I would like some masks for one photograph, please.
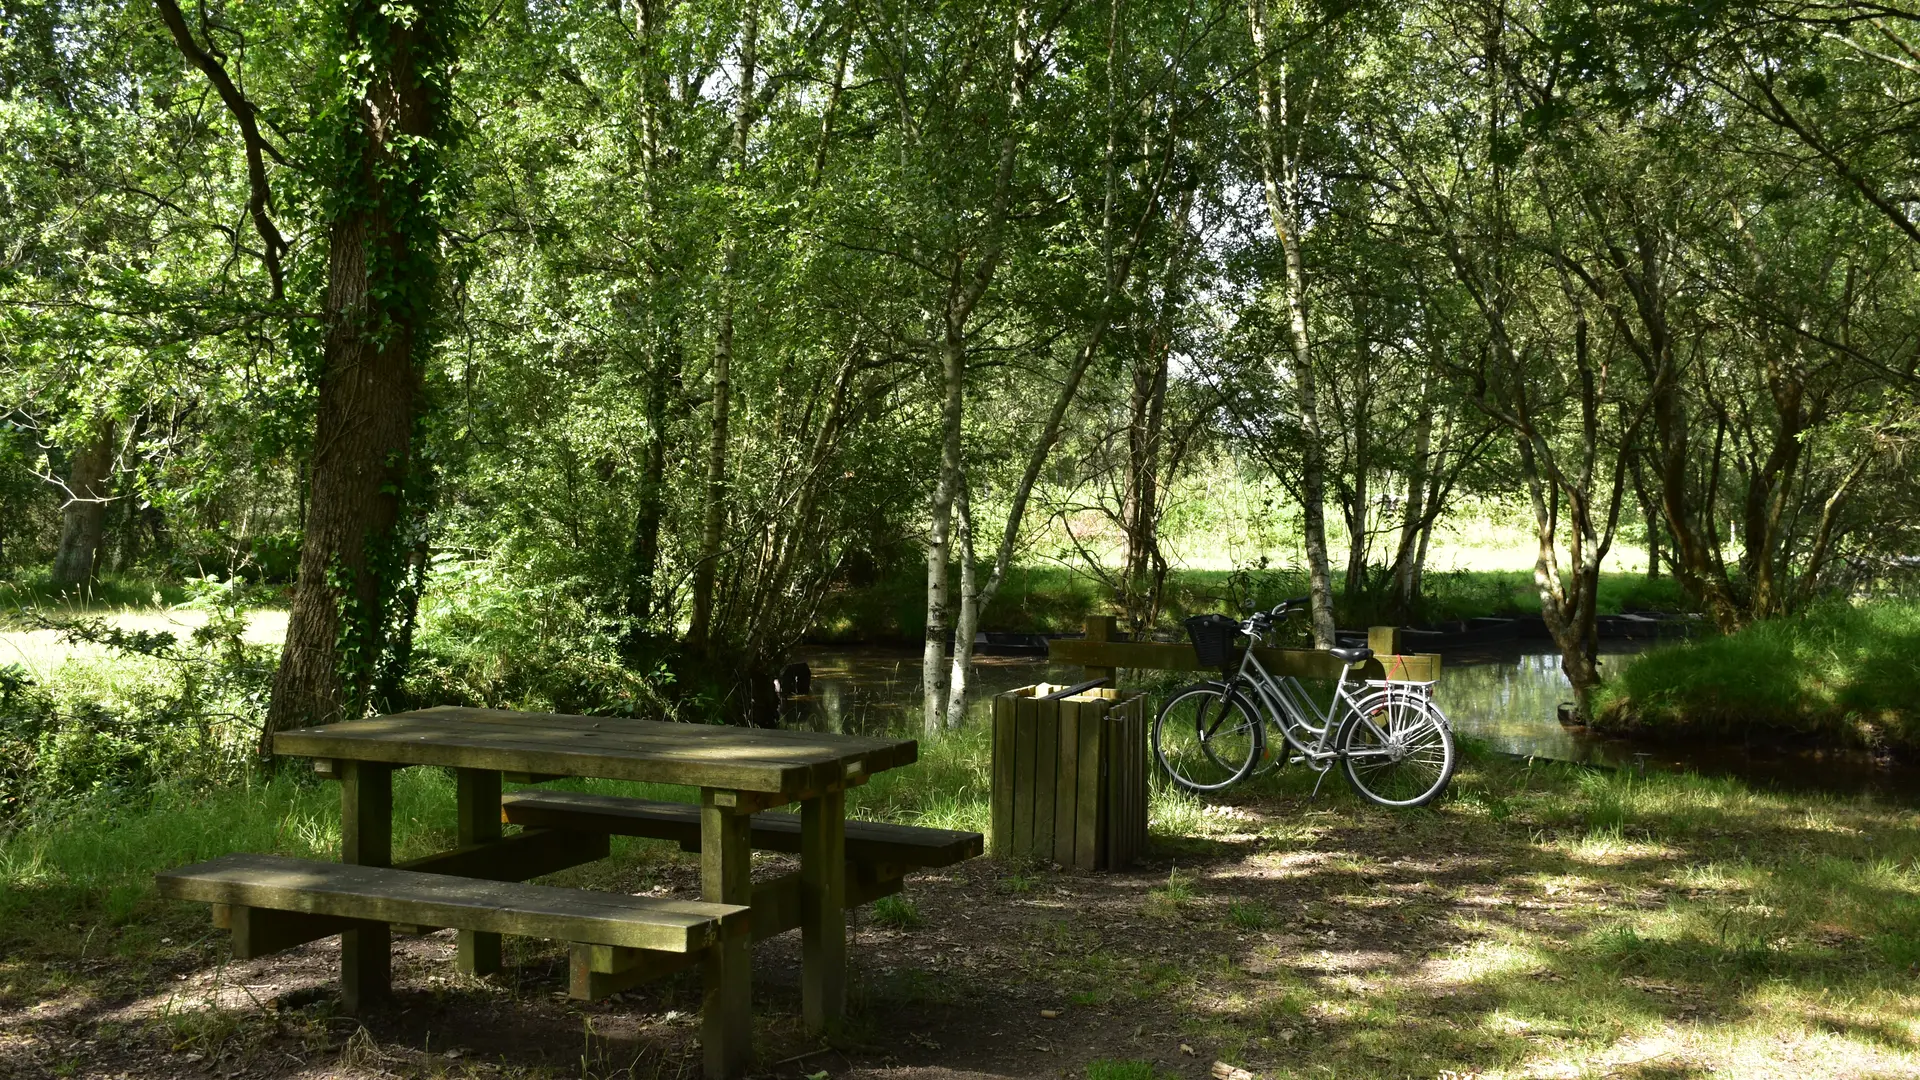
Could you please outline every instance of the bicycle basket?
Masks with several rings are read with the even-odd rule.
[[[1200,665],[1224,668],[1229,662],[1233,651],[1233,643],[1239,632],[1239,622],[1231,617],[1219,614],[1208,614],[1187,618],[1185,624]]]

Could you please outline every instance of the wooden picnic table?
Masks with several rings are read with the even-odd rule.
[[[446,766],[457,772],[459,848],[409,866],[483,865],[487,860],[549,860],[502,835],[502,778],[590,777],[684,785],[700,789],[699,840],[703,902],[752,905],[750,825],[754,812],[800,802],[799,906],[803,943],[803,1013],[809,1033],[837,1031],[845,1013],[846,790],[885,770],[913,763],[918,755],[915,741],[617,718],[537,714],[443,707],[277,733],[275,753],[316,759],[315,769],[342,782],[342,862],[391,867],[392,770],[413,765]],[[740,1075],[751,1056],[750,934],[735,931],[701,954],[704,978],[703,1043],[707,1076],[715,1079]],[[390,945],[387,925],[342,933],[342,990],[349,1011],[390,989]],[[500,964],[499,934],[462,929],[458,954],[462,969],[478,974],[496,971]]]

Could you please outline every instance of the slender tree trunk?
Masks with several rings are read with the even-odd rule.
[[[656,356],[648,380],[646,409],[649,429],[637,503],[633,541],[630,548],[627,596],[627,612],[638,634],[656,615],[659,543],[664,507],[668,411],[669,397],[678,381],[674,374],[679,364],[678,334],[668,333],[661,355]]]
[[[960,484],[964,482],[962,435],[967,328],[996,273],[1002,252],[1003,230],[1010,210],[1013,178],[1022,141],[1020,124],[1033,67],[1032,49],[1028,38],[1032,13],[1023,2],[1014,10],[1008,101],[1012,121],[1002,134],[996,168],[994,192],[985,222],[985,248],[970,260],[964,252],[954,254],[938,345],[943,386],[941,467],[930,506],[926,643],[923,655],[924,723],[929,734],[939,731],[950,709],[954,675],[958,671],[962,704],[969,667],[945,664],[945,641],[951,596],[949,568],[953,506]],[[1017,521],[1025,496],[1016,492],[1013,515]],[[977,598],[963,598],[963,603],[979,602]]]
[[[1122,585],[1130,632],[1137,638],[1150,629],[1157,615],[1161,557],[1157,535],[1162,433],[1171,354],[1171,328],[1158,324],[1145,363],[1136,366],[1132,373],[1129,406],[1128,455],[1122,511],[1126,548]]]
[[[941,417],[941,463],[931,499],[927,556],[927,609],[923,663],[924,699],[924,725],[929,734],[941,730],[947,713],[951,674],[947,660],[945,640],[948,628],[953,511],[961,476],[962,429],[964,402],[965,342],[952,325],[947,327],[939,346],[943,393]]]
[[[411,23],[403,26],[371,0],[358,0],[343,16],[350,35],[377,34],[381,40],[361,42],[366,54],[385,59],[356,96],[350,121],[360,154],[349,182],[353,190],[330,227],[324,344],[309,496],[299,577],[260,749],[269,753],[274,731],[347,718],[363,709],[386,642],[392,600],[406,591],[408,545],[399,530],[411,469],[411,441],[421,384],[413,353],[433,295],[434,238],[413,222],[395,219],[430,200],[430,175],[408,171],[425,151],[440,134],[444,92],[424,80],[416,49],[446,18],[435,3],[414,6]]]
[[[1255,64],[1263,183],[1271,224],[1283,248],[1292,382],[1295,386],[1304,441],[1301,476],[1304,546],[1308,565],[1312,627],[1316,648],[1331,648],[1335,642],[1335,625],[1325,522],[1325,442],[1318,415],[1318,398],[1305,305],[1306,281],[1300,246],[1302,192],[1294,143],[1296,118],[1289,108],[1286,69],[1275,79],[1269,69],[1266,0],[1251,0],[1248,11],[1255,52],[1260,59]]]
[[[694,570],[692,608],[687,639],[692,646],[705,649],[710,645],[716,576],[724,535],[726,508],[728,433],[734,334],[734,306],[739,254],[738,220],[730,220],[722,260],[721,294],[711,366],[711,428],[700,549]],[[739,64],[739,81],[732,140],[733,174],[737,184],[745,169],[749,131],[753,121],[757,52],[758,0],[749,0],[745,8]]]
[[[67,483],[67,499],[62,508],[62,532],[52,570],[52,584],[59,589],[91,583],[98,568],[98,557],[104,538],[114,452],[114,423],[109,420],[100,422],[93,437],[72,455]]]
[[[1423,378],[1422,407],[1415,422],[1414,443],[1406,489],[1406,497],[1400,534],[1393,566],[1391,595],[1394,610],[1403,617],[1411,615],[1418,599],[1416,558],[1425,522],[1426,496],[1432,440],[1432,379],[1430,370]]]
[[[954,513],[961,599],[955,624],[945,721],[947,728],[957,728],[964,724],[975,639],[981,622],[981,597],[973,529],[968,479],[963,468],[955,487]]]

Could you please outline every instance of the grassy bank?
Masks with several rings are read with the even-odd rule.
[[[1440,1075],[1442,1069],[1488,1077],[1911,1075],[1920,1029],[1920,829],[1909,812],[1869,801],[1779,794],[1692,776],[1633,776],[1510,762],[1470,751],[1450,797],[1427,812],[1381,812],[1297,773],[1260,781],[1211,806],[1161,794],[1153,804],[1154,859],[1132,874],[1087,875],[985,861],[918,878],[905,897],[856,924],[855,1025],[845,1061],[820,1060],[799,1071],[930,1063],[1017,1076],[1096,1075],[1099,1061],[1156,1076],[1201,1078],[1216,1058],[1269,1077]],[[515,943],[506,975],[486,981],[450,977],[450,941],[410,938],[397,969],[405,1014],[363,1031],[332,1013],[330,953],[312,950],[231,967],[203,909],[156,900],[151,871],[238,848],[327,857],[338,842],[337,788],[293,774],[194,794],[160,789],[145,803],[76,805],[0,839],[0,1066],[31,1075],[105,1075],[141,1053],[134,1075],[539,1077],[673,1075],[697,1055],[685,1017],[698,1001],[697,979],[651,986],[622,1003],[584,1008],[553,999],[566,967],[556,945]],[[986,742],[971,732],[923,747],[922,764],[884,775],[852,794],[860,815],[980,829],[986,816]],[[555,883],[680,894],[698,881],[693,859],[668,844],[632,840],[606,862],[557,875]],[[452,842],[452,783],[442,771],[411,768],[397,778],[396,855],[417,855]],[[789,967],[799,953],[774,942],[755,967],[763,1061],[802,1052]],[[305,979],[304,1005],[264,1006]],[[596,784],[595,789],[672,797],[674,790]],[[446,1047],[485,1047],[451,1063]],[[511,1026],[511,1037],[488,1042],[488,1026]]]
[[[1623,668],[1603,689],[1598,702],[1596,724],[1605,730],[1659,737],[1746,741],[1805,741],[1829,746],[1884,751],[1910,759],[1920,756],[1920,600],[1883,600],[1860,604],[1829,602],[1796,616],[1759,623],[1732,634],[1651,650]]]
[[[1088,615],[1113,611],[1106,586],[1089,575],[1065,566],[1016,566],[983,615],[983,630],[1019,633],[1058,633],[1079,631]],[[862,642],[924,639],[925,578],[903,571],[872,584],[835,593],[823,604],[811,637],[820,642]],[[1541,605],[1531,572],[1514,570],[1458,570],[1428,574],[1425,580],[1425,600],[1410,621],[1420,623],[1494,616],[1537,615]],[[1230,609],[1236,598],[1251,595],[1256,602],[1269,603],[1307,591],[1304,573],[1289,571],[1180,570],[1170,576],[1161,628],[1172,631],[1189,614]],[[1672,578],[1649,579],[1640,573],[1606,573],[1601,576],[1598,610],[1602,615],[1634,610],[1686,611],[1688,602]],[[1342,627],[1363,627],[1393,620],[1380,602],[1365,597],[1350,601],[1344,595],[1344,574],[1335,574],[1336,618]]]

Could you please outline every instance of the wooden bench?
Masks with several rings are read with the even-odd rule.
[[[700,807],[688,804],[562,791],[518,791],[502,796],[502,817],[507,822],[558,833],[573,832],[597,836],[622,835],[674,841],[689,852],[700,851]],[[979,833],[851,820],[845,822],[844,846],[847,868],[845,907],[854,908],[900,891],[907,871],[948,866],[983,854],[985,838]],[[689,958],[581,943],[572,949],[570,996],[592,1000],[688,965]],[[751,935],[755,942],[800,927],[803,919],[801,874],[793,873],[752,885]],[[753,813],[748,827],[751,848],[789,853],[802,852],[801,818],[784,812]]]
[[[364,929],[384,932],[388,924],[437,927],[565,940],[580,948],[619,949],[636,957],[660,956],[689,961],[727,935],[745,931],[750,909],[742,906],[623,895],[243,852],[157,874],[157,888],[166,898],[215,904],[215,920],[232,930],[236,958],[246,959],[287,948],[324,936]]]
[[[700,850],[700,807],[690,804],[561,791],[518,791],[502,796],[503,821],[524,826],[566,831],[646,837],[677,842],[686,851]],[[845,822],[845,853],[849,863],[892,864],[918,868],[940,868],[983,854],[985,837],[979,833],[852,820]],[[797,854],[802,850],[801,819],[792,813],[760,812],[751,817],[750,835],[753,848]]]

